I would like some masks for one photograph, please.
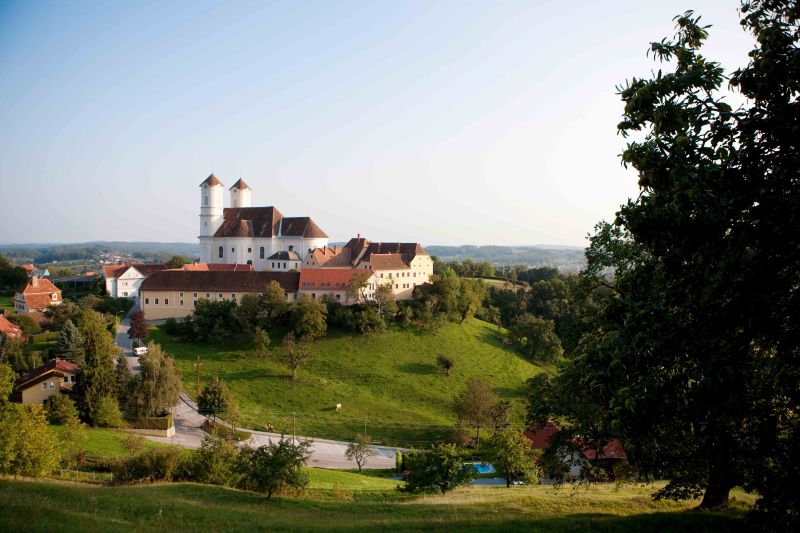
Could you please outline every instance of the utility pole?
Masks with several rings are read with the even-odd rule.
[[[200,372],[199,372],[201,364],[200,361],[199,356],[198,354],[195,365],[196,367],[196,397],[199,397],[200,391]]]
[[[296,413],[294,412],[292,413],[293,419],[293,438],[292,442],[293,446],[295,444],[296,436]]]

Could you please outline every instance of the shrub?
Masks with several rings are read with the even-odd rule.
[[[450,375],[455,365],[455,361],[452,357],[444,355],[437,355],[437,364],[440,368],[444,370],[446,375]]]
[[[111,396],[107,396],[99,399],[95,408],[92,413],[92,424],[97,427],[112,428],[122,427],[124,423],[117,400]]]
[[[140,417],[129,420],[128,423],[129,427],[136,429],[166,430],[173,426],[174,423],[172,413],[168,413],[164,416],[156,417]]]
[[[123,448],[131,455],[135,455],[140,452],[144,449],[145,440],[142,435],[133,434],[129,434],[125,440],[122,444]]]
[[[41,331],[41,327],[38,322],[31,317],[25,314],[6,314],[6,319],[18,326],[26,336],[38,333]]]
[[[237,448],[221,436],[212,434],[205,437],[202,442],[200,449],[195,452],[193,461],[192,470],[194,480],[199,482],[220,485],[236,485],[236,476],[234,469],[237,457]]]
[[[47,406],[47,419],[50,424],[61,425],[78,423],[78,412],[72,400],[67,395],[56,395],[51,398]]]
[[[244,441],[249,440],[252,435],[250,432],[238,429],[234,430],[234,429],[216,422],[206,420],[201,427],[206,433],[217,435],[227,440]]]
[[[180,470],[186,470],[181,463],[183,462],[181,449],[174,447],[166,447],[149,449],[133,457],[112,462],[110,466],[116,483],[135,483],[161,481],[172,481]]]
[[[272,442],[256,449],[243,448],[239,455],[236,464],[236,471],[241,475],[240,486],[244,489],[267,493],[267,500],[271,498],[272,494],[290,488],[297,490],[304,490],[308,483],[308,476],[303,468],[309,455],[312,444],[310,441],[302,441],[295,444],[287,440],[281,440],[276,443]]]
[[[177,335],[179,330],[179,326],[177,320],[172,317],[168,317],[162,327],[162,330],[167,334],[171,336]]]
[[[459,486],[468,484],[474,479],[475,471],[473,467],[464,465],[465,454],[453,444],[442,444],[433,446],[431,452],[415,451],[411,452],[406,458],[406,465],[408,472],[405,484],[399,489],[406,492],[419,493],[446,492],[454,489]]]

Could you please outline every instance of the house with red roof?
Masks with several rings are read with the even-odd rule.
[[[107,290],[111,297],[118,298],[131,298],[136,303],[138,303],[139,297],[139,291],[143,281],[153,273],[168,269],[167,264],[129,263],[128,264],[106,265],[103,266],[103,276]]]
[[[343,269],[333,269],[321,268],[319,269],[304,269],[300,270],[299,287],[299,294],[309,296],[316,299],[328,296],[345,305],[357,303],[361,300],[369,300],[373,298],[379,279],[374,272],[367,271],[369,275],[361,295],[355,297],[349,294],[350,288],[354,275],[363,273],[366,271],[353,268]]]
[[[613,439],[604,445],[598,456],[598,450],[577,438],[573,441],[575,452],[565,452],[564,459],[569,466],[569,476],[576,478],[580,475],[583,464],[587,461],[599,461],[607,466],[610,472],[615,463],[627,461],[627,457],[621,441],[617,439]],[[525,429],[523,434],[530,441],[532,449],[543,451],[549,449],[553,443],[554,437],[561,432],[561,428],[551,421],[543,425],[534,424]]]
[[[52,306],[63,304],[61,290],[53,284],[50,280],[32,276],[25,283],[16,293],[14,299],[15,310],[19,313],[29,313],[37,311],[43,311]]]
[[[407,300],[413,298],[414,289],[428,282],[433,272],[433,261],[419,243],[373,242],[359,235],[349,240],[343,247],[325,247],[309,250],[303,261],[303,271],[316,269],[321,270],[349,270],[366,271],[374,273],[376,284],[390,286],[396,300]]]
[[[44,404],[54,396],[62,394],[69,394],[77,381],[77,377],[80,372],[80,365],[61,359],[53,359],[44,365],[21,375],[17,381],[13,395],[15,401],[26,404]]]

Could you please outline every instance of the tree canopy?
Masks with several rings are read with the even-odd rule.
[[[671,70],[660,70],[649,79],[632,79],[619,90],[626,108],[618,130],[632,139],[622,155],[622,162],[638,171],[640,195],[620,207],[613,224],[600,224],[589,242],[587,278],[598,286],[607,284],[606,272],[613,270],[613,298],[605,299],[572,360],[552,382],[538,382],[563,401],[538,403],[531,413],[536,419],[555,414],[576,421],[572,428],[595,428],[600,438],[622,438],[629,460],[646,475],[666,475],[672,480],[657,496],[672,498],[703,497],[701,507],[712,508],[726,504],[731,487],[740,484],[759,491],[758,507],[774,520],[797,521],[800,501],[790,485],[800,471],[795,445],[800,437],[800,369],[798,365],[800,326],[797,281],[800,277],[800,149],[799,56],[797,49],[799,10],[798,2],[756,1],[743,4],[743,24],[759,41],[747,66],[733,73],[729,83],[750,100],[736,111],[724,101],[721,88],[726,79],[721,66],[699,54],[708,30],[691,11],[676,18],[676,37],[652,43],[650,53]]]

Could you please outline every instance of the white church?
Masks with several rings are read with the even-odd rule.
[[[309,250],[327,246],[329,238],[310,217],[285,217],[274,207],[251,207],[252,189],[240,178],[230,189],[230,207],[223,207],[223,184],[213,173],[200,184],[201,194],[200,227],[199,239],[201,252],[200,262],[211,264],[249,264],[257,271],[298,269]]]

